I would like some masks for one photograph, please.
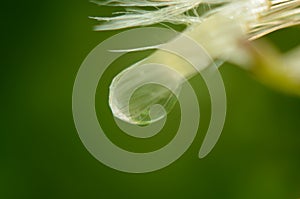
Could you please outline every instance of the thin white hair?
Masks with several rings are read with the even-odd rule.
[[[196,11],[197,7],[201,4],[209,4],[207,5],[225,3],[235,1],[233,0],[106,0],[102,1],[92,1],[99,5],[112,6],[116,6],[125,7],[126,11],[122,13],[119,12],[117,16],[109,17],[92,17],[90,18],[103,22],[94,29],[98,31],[107,30],[112,30],[131,27],[138,26],[144,26],[164,22],[168,22],[176,24],[189,24],[202,21],[203,17],[200,17]],[[195,14],[192,16],[186,12],[193,10]],[[142,9],[146,7],[152,7],[155,9],[149,10]]]

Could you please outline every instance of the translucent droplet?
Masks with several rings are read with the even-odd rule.
[[[114,116],[122,120],[133,124],[146,125],[159,120],[166,116],[166,114],[172,110],[177,101],[183,79],[178,73],[168,67],[156,64],[150,64],[144,65],[136,64],[118,74],[113,80],[110,88],[109,103]],[[159,105],[163,108],[151,108],[155,105]]]

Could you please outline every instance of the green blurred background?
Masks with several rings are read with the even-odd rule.
[[[87,16],[108,15],[115,10],[105,7],[99,7],[85,0],[75,1],[6,1],[1,3],[1,58],[1,105],[0,182],[0,199],[31,198],[161,198],[262,199],[270,198],[274,199],[299,198],[300,194],[300,98],[284,95],[261,84],[250,75],[235,66],[225,64],[221,69],[228,96],[228,113],[223,133],[214,150],[204,159],[198,159],[197,155],[209,122],[210,113],[208,92],[200,76],[190,80],[199,98],[202,117],[198,134],[192,146],[179,160],[162,170],[145,174],[127,174],[106,167],[91,156],[80,141],[73,123],[71,101],[73,84],[80,65],[89,52],[102,41],[121,31],[101,32],[93,32],[92,28],[95,23]],[[161,134],[146,141],[131,138],[122,134],[114,124],[107,100],[108,87],[114,75],[146,54],[138,53],[132,56],[127,55],[118,60],[106,72],[100,82],[96,98],[98,110],[108,116],[100,121],[105,129],[110,129],[108,137],[118,145],[132,151],[149,151],[159,148],[171,140],[177,127],[178,107],[171,113],[166,126]],[[299,26],[274,33],[268,36],[283,52],[299,43]]]

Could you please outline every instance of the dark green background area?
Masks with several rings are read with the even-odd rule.
[[[228,113],[223,133],[214,150],[204,159],[198,159],[197,155],[209,121],[209,98],[204,84],[200,76],[190,80],[199,98],[202,117],[198,134],[191,147],[179,160],[162,170],[145,174],[127,174],[106,167],[91,156],[80,141],[73,123],[71,101],[73,84],[80,65],[89,52],[102,41],[121,31],[101,32],[93,32],[92,28],[95,23],[87,16],[100,15],[109,15],[113,10],[105,7],[101,8],[85,0],[75,1],[25,1],[6,1],[1,4],[1,122],[0,147],[0,199],[65,198],[158,198],[263,199],[270,198],[275,199],[300,198],[300,99],[282,94],[272,90],[256,81],[253,77],[235,66],[225,64],[221,69],[228,96]],[[106,113],[108,117],[99,122],[111,130],[108,136],[117,144],[131,150],[149,150],[162,146],[172,138],[177,123],[169,119],[164,134],[147,143],[139,144],[139,140],[124,136],[115,126],[106,99],[109,84],[116,73],[135,61],[140,55],[135,55],[118,62],[108,70],[100,82],[97,97],[97,107]],[[268,37],[283,50],[287,50],[299,43],[299,34],[300,28],[296,27],[274,33]],[[178,117],[176,109],[169,117],[177,121]]]

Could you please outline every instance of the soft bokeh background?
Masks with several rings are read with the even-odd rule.
[[[89,52],[102,41],[120,31],[104,32],[93,32],[92,27],[95,23],[86,17],[93,15],[109,15],[113,10],[109,8],[99,7],[85,0],[75,1],[6,1],[1,3],[1,106],[0,171],[0,198],[6,199],[27,198],[133,198],[178,198],[267,199],[300,198],[300,98],[284,95],[261,84],[250,75],[235,66],[227,64],[221,68],[228,96],[228,115],[223,133],[216,147],[205,159],[199,160],[197,155],[209,121],[209,98],[204,84],[200,76],[190,80],[198,94],[201,107],[202,118],[198,135],[190,149],[175,163],[161,170],[146,174],[128,174],[113,170],[101,164],[88,153],[78,137],[72,118],[71,98],[73,83],[80,65]],[[97,95],[97,111],[103,111],[108,116],[99,122],[110,130],[108,136],[121,147],[134,151],[147,151],[161,147],[171,139],[177,123],[178,115],[175,109],[171,115],[163,134],[146,141],[142,141],[125,136],[115,127],[107,102],[108,86],[113,76],[141,56],[142,54],[126,56],[111,67],[99,84]],[[299,43],[299,26],[276,32],[268,36],[283,52]]]

